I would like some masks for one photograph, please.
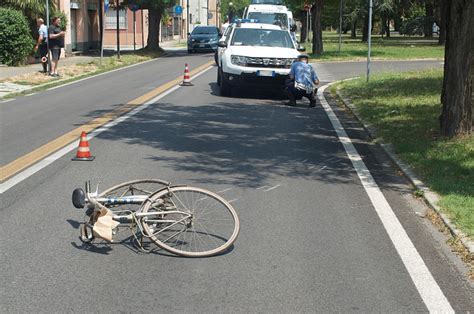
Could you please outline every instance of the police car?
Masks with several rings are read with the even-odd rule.
[[[304,51],[304,48],[298,49],[291,37],[289,31],[276,25],[256,23],[252,21],[246,21],[244,20],[233,25],[231,33],[226,36],[225,40],[219,42],[218,67],[217,83],[220,87],[220,92],[222,96],[229,96],[233,87],[237,86],[255,88],[283,88],[285,81],[288,77],[292,63],[296,60],[300,51]]]

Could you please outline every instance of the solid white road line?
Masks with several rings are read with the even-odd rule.
[[[52,163],[63,156],[76,148],[77,148],[77,142],[73,142],[54,153],[46,157],[30,167],[20,172],[4,182],[0,184],[0,194],[2,194],[11,188]],[[180,88],[182,86],[176,85],[142,105],[91,132],[87,136],[89,140],[101,133],[122,122],[156,102]],[[214,67],[210,66],[192,77],[191,80],[195,79]]]
[[[362,184],[372,203],[397,252],[401,258],[410,276],[429,312],[446,313],[455,313],[449,302],[438,285],[401,224],[363,161],[351,141],[342,125],[324,97],[324,90],[333,83],[321,87],[318,91],[318,97],[337,134],[339,139],[342,144],[358,175]]]
[[[270,191],[277,188],[281,186],[279,183],[278,185],[271,187],[263,191],[267,192],[265,191]]]

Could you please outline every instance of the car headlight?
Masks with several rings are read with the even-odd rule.
[[[195,42],[196,40],[197,39],[191,38],[191,42]]]
[[[245,56],[231,55],[231,63],[237,65],[242,66],[246,66],[247,62],[247,58]]]

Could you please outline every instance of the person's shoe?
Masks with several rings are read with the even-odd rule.
[[[316,102],[317,101],[313,100],[311,101],[310,102],[309,107],[315,107],[316,106]]]
[[[287,103],[285,104],[288,106],[296,106],[296,101],[295,100],[291,100]]]

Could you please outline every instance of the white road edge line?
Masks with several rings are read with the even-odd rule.
[[[263,191],[267,192],[265,191],[270,191],[277,188],[281,186],[281,184],[278,184],[278,185],[271,187]]]
[[[373,205],[397,252],[401,258],[410,276],[429,312],[444,313],[454,313],[454,311],[444,294],[421,257],[378,186],[372,176],[353,144],[339,120],[331,108],[324,96],[325,89],[335,83],[330,83],[319,88],[317,95],[341,142],[359,177],[361,182]]]
[[[17,174],[11,178],[0,184],[0,194],[2,194],[11,188],[47,166],[76,148],[78,144],[74,141],[73,143],[69,144],[56,152],[48,156]],[[146,108],[151,104],[155,103],[161,99],[182,87],[177,85],[159,95],[140,106],[110,122],[109,122],[88,134],[88,139],[90,140],[99,134],[124,121]],[[209,65],[209,67],[194,75],[191,80],[195,79],[214,67]]]

